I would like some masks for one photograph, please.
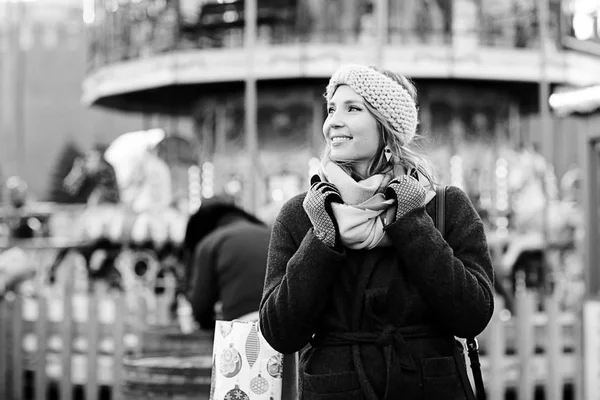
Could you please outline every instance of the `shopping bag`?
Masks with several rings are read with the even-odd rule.
[[[217,321],[214,336],[210,400],[281,400],[283,371],[283,356],[269,345],[260,332],[258,321],[233,321]]]

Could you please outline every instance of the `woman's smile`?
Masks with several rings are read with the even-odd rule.
[[[331,139],[332,146],[340,145],[344,143],[352,140],[352,137],[346,136],[333,136]]]

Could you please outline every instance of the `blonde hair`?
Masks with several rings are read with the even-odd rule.
[[[433,185],[434,183],[433,170],[431,164],[427,158],[418,151],[420,147],[417,141],[424,140],[422,136],[415,136],[415,140],[411,140],[410,143],[404,143],[402,134],[395,129],[385,116],[372,105],[367,100],[363,98],[366,107],[376,120],[381,139],[377,152],[370,164],[368,169],[367,176],[360,176],[355,169],[355,161],[330,160],[338,165],[349,175],[356,179],[364,179],[372,175],[391,172],[396,165],[400,165],[408,171],[416,170],[421,174]],[[402,75],[391,71],[370,66],[374,70],[390,78],[402,86],[410,95],[416,104],[417,101],[417,91],[415,85],[406,77]],[[384,152],[386,146],[390,148],[391,154],[390,162],[386,158]],[[325,145],[324,156],[329,158],[330,154],[330,147]]]

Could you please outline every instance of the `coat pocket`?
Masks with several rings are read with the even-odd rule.
[[[306,373],[303,376],[303,400],[359,400],[363,398],[356,372],[345,372],[343,373],[332,373],[315,375]]]
[[[430,399],[441,400],[466,400],[466,396],[464,392],[462,383],[456,367],[456,363],[454,357],[441,357],[437,358],[427,358],[422,360],[422,367],[424,387],[424,398],[428,400]]]

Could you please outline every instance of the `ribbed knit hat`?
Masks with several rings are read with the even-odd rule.
[[[363,65],[348,64],[342,66],[332,75],[326,90],[326,98],[329,103],[338,86],[347,85],[363,98],[382,114],[400,135],[403,143],[407,144],[411,142],[415,136],[418,123],[418,114],[416,104],[409,92],[399,83],[374,69]]]

